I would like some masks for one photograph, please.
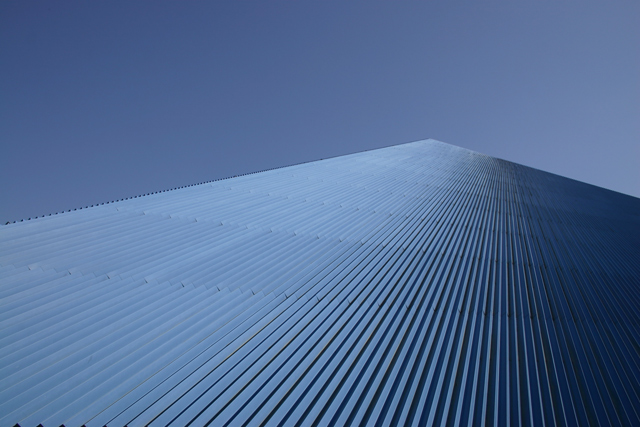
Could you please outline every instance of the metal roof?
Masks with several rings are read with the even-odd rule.
[[[0,425],[42,426],[240,425],[482,425],[640,424],[640,200],[433,140],[427,140],[257,173],[112,203],[0,227]]]

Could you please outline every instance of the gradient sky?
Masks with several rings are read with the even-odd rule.
[[[2,223],[209,180],[405,142],[432,138],[638,197],[640,183],[640,1],[410,1],[402,2],[348,1],[118,2],[114,1],[46,2],[2,1],[0,7],[0,219]]]

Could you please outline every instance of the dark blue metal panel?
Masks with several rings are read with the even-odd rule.
[[[427,140],[212,182],[0,227],[0,425],[215,425],[533,425],[640,424],[640,200],[432,140]]]

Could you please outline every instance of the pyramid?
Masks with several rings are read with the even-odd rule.
[[[0,227],[0,425],[42,426],[340,425],[640,425],[640,199],[432,140],[426,140],[230,178],[93,206]]]

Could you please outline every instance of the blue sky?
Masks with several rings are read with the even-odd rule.
[[[228,176],[432,137],[449,143],[639,197],[640,186],[640,2],[465,1],[393,2],[310,1],[172,2],[31,2],[5,1],[0,3],[0,191],[0,219],[2,223]]]

